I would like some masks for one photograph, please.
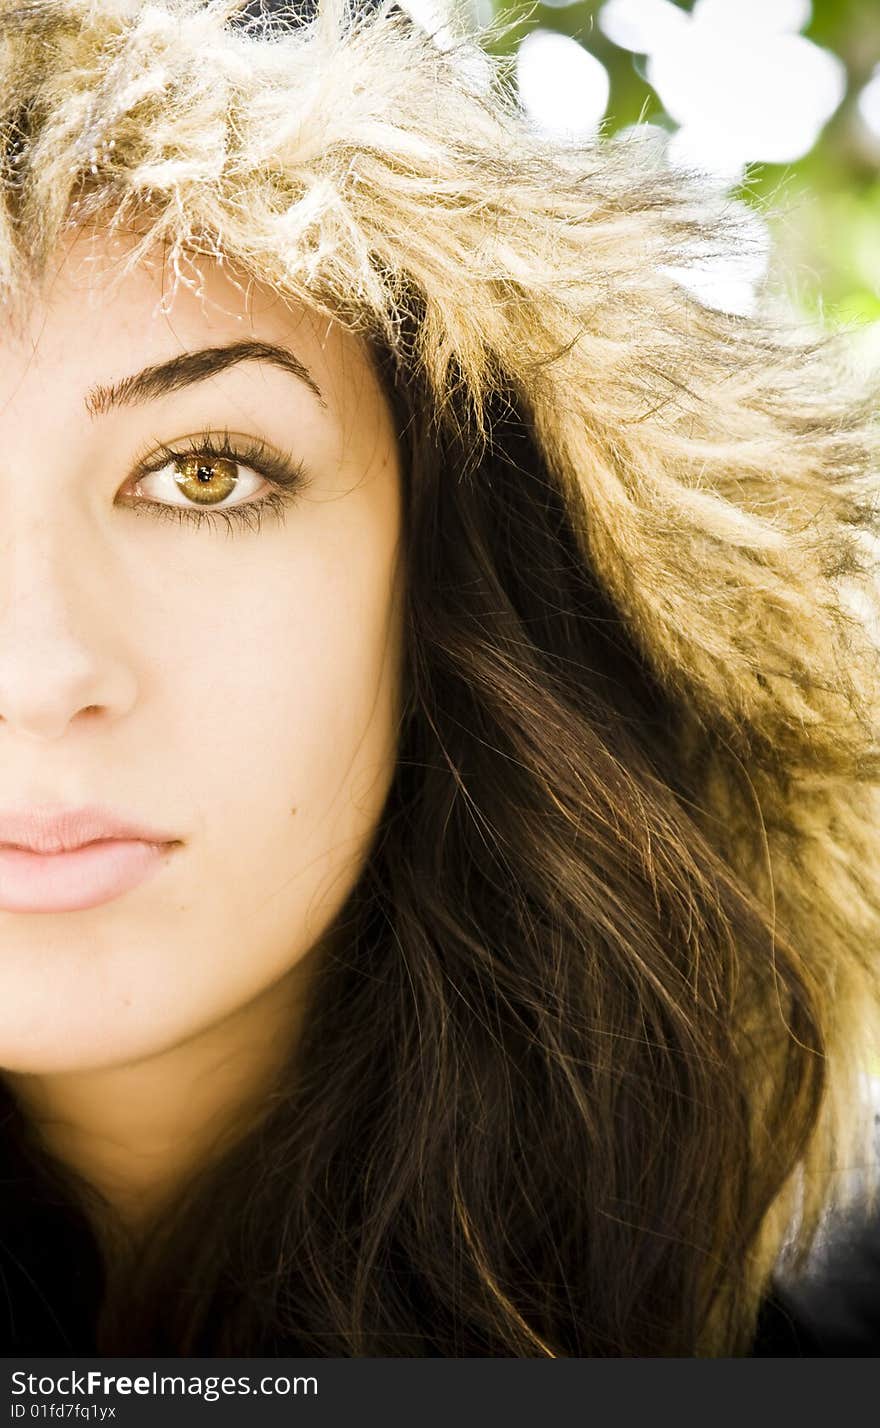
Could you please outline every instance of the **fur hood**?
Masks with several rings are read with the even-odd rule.
[[[358,331],[378,333],[423,378],[439,417],[454,386],[479,442],[491,440],[488,399],[501,387],[515,393],[539,454],[580,511],[583,552],[678,711],[681,767],[704,796],[695,817],[800,949],[828,994],[830,1090],[823,1152],[852,1157],[851,1080],[875,1054],[880,952],[878,585],[873,540],[878,531],[876,393],[849,371],[833,343],[798,333],[776,311],[750,318],[711,311],[689,296],[668,271],[690,263],[699,245],[740,242],[722,198],[652,163],[638,143],[563,144],[538,135],[518,108],[506,62],[491,58],[458,20],[453,42],[438,43],[389,0],[352,17],[342,0],[324,0],[307,24],[244,22],[240,0],[1,0],[0,29],[2,203],[0,207],[0,289],[8,319],[36,285],[67,217],[141,224],[142,249],[165,242],[181,282],[195,281],[197,254],[226,254],[275,287]],[[401,320],[415,294],[420,316],[414,348],[403,350]]]

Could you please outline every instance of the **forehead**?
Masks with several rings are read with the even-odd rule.
[[[67,232],[50,260],[39,288],[17,314],[10,313],[0,332],[0,367],[7,369],[23,361],[47,371],[76,369],[95,375],[122,362],[127,368],[162,360],[173,353],[255,337],[289,347],[315,372],[322,389],[341,398],[347,389],[376,381],[365,343],[339,323],[292,297],[283,295],[228,258],[198,254],[174,265],[159,244],[131,263],[138,235],[95,228],[78,228]]]

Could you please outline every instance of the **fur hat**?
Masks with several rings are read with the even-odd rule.
[[[178,281],[193,282],[199,255],[226,255],[266,282],[357,331],[376,333],[420,377],[441,422],[454,388],[477,444],[492,441],[491,396],[513,393],[541,459],[578,511],[582,551],[676,709],[683,783],[702,794],[693,816],[799,947],[828,994],[832,1078],[827,1141],[848,1157],[854,1133],[845,1102],[876,1038],[880,952],[878,587],[873,539],[878,532],[876,396],[825,338],[804,335],[777,312],[737,317],[703,307],[673,278],[701,246],[739,243],[730,205],[700,183],[659,166],[638,143],[553,141],[537,132],[517,104],[505,62],[490,56],[456,16],[443,44],[391,0],[353,10],[340,0],[269,13],[238,0],[5,0],[0,5],[0,292],[9,320],[35,290],[66,221],[140,225],[131,263],[156,242],[165,243]],[[418,311],[414,342],[404,343],[405,318]]]

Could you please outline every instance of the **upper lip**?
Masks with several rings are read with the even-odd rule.
[[[78,807],[43,805],[19,810],[0,810],[0,844],[44,854],[68,851],[97,840],[120,839],[136,839],[156,843],[179,841],[174,834],[155,828],[106,806],[91,805]]]

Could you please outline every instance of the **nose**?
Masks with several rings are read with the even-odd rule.
[[[82,721],[103,712],[109,718],[124,713],[135,697],[135,674],[119,646],[121,623],[117,599],[112,595],[113,582],[101,560],[96,559],[84,533],[81,541],[75,524],[54,517],[12,522],[15,530],[0,545],[0,761],[9,755],[8,743],[14,736],[48,742],[59,739],[77,717]]]

